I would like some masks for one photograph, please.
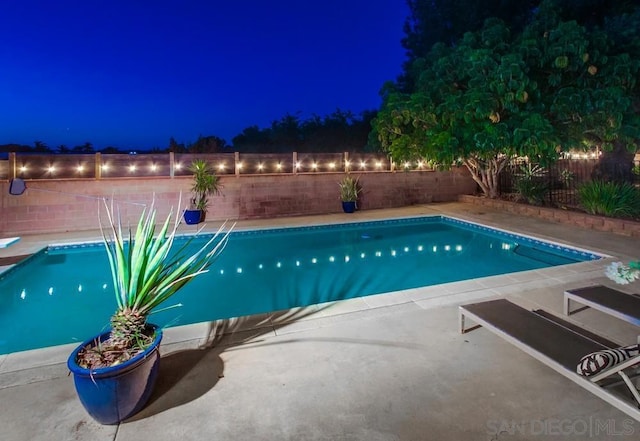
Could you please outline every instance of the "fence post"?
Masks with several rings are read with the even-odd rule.
[[[235,173],[236,177],[239,177],[240,173],[241,166],[239,152],[235,151],[237,152],[234,152],[234,159]]]
[[[343,153],[344,157],[344,171],[345,173],[349,173],[349,164],[350,166],[349,157],[349,152],[345,152]]]
[[[169,174],[171,179],[173,179],[175,175],[175,153],[173,152],[169,152]]]
[[[297,161],[298,163],[298,157],[297,152],[293,152],[292,155],[292,172],[293,174],[297,174],[298,172]]]
[[[101,154],[100,152],[96,152],[94,156],[94,171],[96,181],[101,179],[102,163],[101,158]]]
[[[17,166],[16,153],[14,152],[10,152],[8,157],[9,163],[8,161],[9,169],[9,179],[15,179],[17,176]]]

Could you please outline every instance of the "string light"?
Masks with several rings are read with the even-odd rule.
[[[295,161],[293,171],[333,172],[343,167],[345,172],[357,167],[364,171],[385,171],[386,160],[373,156],[369,158],[364,158],[356,160],[344,158],[341,162],[335,160],[319,161],[311,161],[306,164],[302,161]],[[121,165],[104,161],[97,165],[103,173],[108,171],[115,176],[123,176],[127,173],[132,174],[137,173],[143,169],[149,170],[150,173],[161,174],[163,169],[162,164],[150,163],[144,166],[140,166],[140,162]],[[75,174],[87,173],[91,168],[85,164],[70,164],[66,166],[63,162],[62,167],[56,161],[56,164],[45,165],[44,170],[50,174],[64,175],[65,169]],[[238,172],[249,167],[255,167],[256,173],[264,173],[269,171],[269,165],[261,160],[251,161],[251,163],[246,163],[239,161],[230,164]],[[229,161],[223,160],[214,165],[215,169],[221,173],[229,169]],[[273,163],[273,169],[278,172],[285,172],[286,162],[279,161]],[[176,161],[169,165],[175,170],[183,170],[187,168],[184,162]],[[19,170],[23,175],[30,169],[29,164],[25,162],[19,166]],[[403,163],[405,168],[410,168],[412,164],[408,161]],[[579,157],[595,157],[593,153],[589,155],[580,154]],[[423,167],[426,163],[419,161],[418,166]],[[110,159],[105,155],[102,159]],[[391,166],[393,170],[393,161]]]

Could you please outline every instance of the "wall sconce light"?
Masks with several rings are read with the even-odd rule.
[[[83,173],[82,172],[84,168],[83,165],[79,165],[76,167],[76,171],[79,173]]]
[[[151,167],[150,166],[152,172],[155,172],[157,169],[158,168],[156,164],[152,164]]]
[[[376,168],[380,169],[381,167],[382,169],[382,164],[379,160],[377,163],[376,161]]]
[[[312,169],[315,170],[316,170],[318,166],[316,162],[313,162],[312,165]]]
[[[132,163],[129,167],[129,171],[132,172],[134,172],[136,170],[136,166],[133,164]]]
[[[176,164],[175,162],[174,168],[177,170],[181,170],[182,166],[181,163],[177,162]]]
[[[282,168],[282,165],[279,161],[276,165],[276,168],[279,172]]]
[[[24,173],[25,172],[27,171],[27,167],[24,165],[23,164],[20,168],[20,171]]]
[[[366,163],[365,161],[361,161],[360,166],[361,169],[365,169],[366,167]]]
[[[224,163],[220,163],[218,167],[218,168],[221,172],[225,170],[225,165]]]
[[[55,171],[55,167],[52,165],[50,165],[47,170],[49,173],[53,173]]]
[[[335,162],[331,162],[330,164],[329,162],[329,167],[331,170],[335,169],[336,165]]]
[[[258,171],[262,172],[260,171],[262,171],[264,167],[262,163],[258,163],[258,167],[257,165]]]

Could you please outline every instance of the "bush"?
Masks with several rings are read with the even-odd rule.
[[[592,181],[582,185],[578,190],[578,195],[581,206],[588,212],[592,214],[603,215],[613,217],[640,217],[640,191],[634,185],[627,183],[620,183],[597,181]]]
[[[515,188],[520,197],[530,204],[535,205],[543,205],[544,201],[544,198],[548,191],[548,186],[539,179],[521,179],[516,182]]]
[[[525,199],[527,203],[534,205],[544,205],[544,198],[550,188],[545,182],[544,174],[546,171],[538,165],[527,164],[520,167],[520,176],[516,179],[515,188],[521,199]]]

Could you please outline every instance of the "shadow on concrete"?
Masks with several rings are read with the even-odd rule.
[[[161,358],[158,377],[153,393],[146,407],[126,422],[131,422],[141,420],[193,401],[204,395],[213,388],[224,375],[224,362],[220,356],[223,352],[248,343],[258,343],[261,337],[272,332],[278,327],[316,314],[320,311],[317,307],[311,310],[302,308],[276,312],[269,315],[251,316],[214,321],[209,323],[208,330],[198,348],[178,350],[169,353]]]

